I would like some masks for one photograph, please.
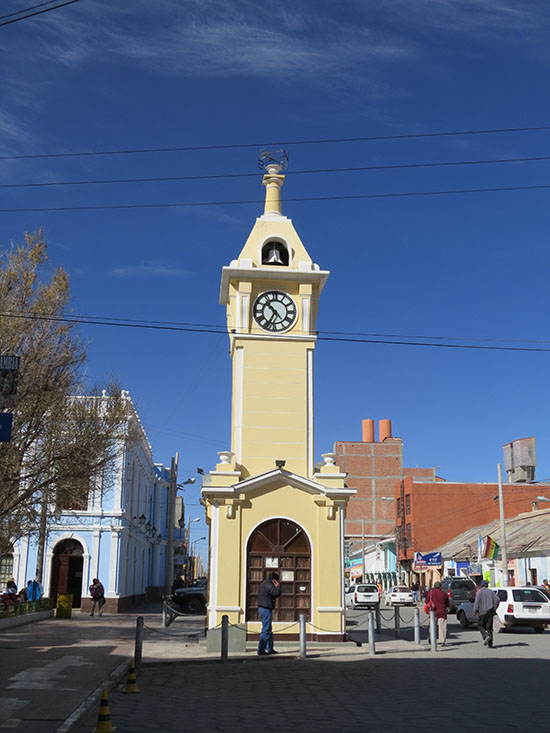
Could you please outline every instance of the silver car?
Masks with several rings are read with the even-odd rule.
[[[415,605],[413,594],[410,588],[403,586],[393,586],[386,591],[385,598],[386,604],[391,606],[398,605]]]

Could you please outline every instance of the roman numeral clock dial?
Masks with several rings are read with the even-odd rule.
[[[297,312],[296,305],[291,297],[286,293],[279,291],[267,291],[258,296],[254,303],[253,310],[253,317],[258,326],[264,330],[270,332],[279,333],[287,330],[296,322]]]

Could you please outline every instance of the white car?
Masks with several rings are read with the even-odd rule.
[[[379,600],[380,600],[378,588],[375,584],[354,584],[345,589],[345,606],[348,608],[368,607],[373,608],[379,605]]]
[[[415,605],[413,594],[410,588],[403,586],[393,586],[386,591],[385,596],[385,601],[387,605]]]
[[[542,633],[550,621],[550,599],[537,588],[532,586],[509,587],[491,588],[497,595],[500,601],[493,623],[494,631],[502,632],[513,626],[519,625],[532,627],[538,633]],[[473,617],[473,603],[465,602],[457,610],[457,618],[464,627],[477,624],[478,617]]]

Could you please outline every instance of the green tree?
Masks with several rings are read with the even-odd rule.
[[[9,550],[14,540],[38,526],[45,528],[48,512],[82,505],[95,478],[103,474],[111,466],[126,426],[127,401],[114,382],[103,389],[99,385],[86,390],[82,376],[86,355],[85,345],[78,333],[78,324],[60,320],[69,316],[70,293],[68,275],[62,268],[52,271],[42,230],[25,235],[25,242],[0,253],[0,355],[16,355],[21,357],[11,442],[0,443],[0,554]]]

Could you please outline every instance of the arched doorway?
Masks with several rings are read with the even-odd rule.
[[[53,552],[52,569],[50,588],[50,597],[55,602],[59,593],[72,593],[73,596],[72,607],[77,609],[81,604],[82,581],[83,571],[83,547],[76,539],[66,539],[56,544]]]
[[[247,621],[259,621],[257,601],[259,585],[274,571],[280,575],[281,593],[273,614],[273,621],[297,621],[302,612],[310,619],[311,597],[311,550],[308,538],[303,529],[293,522],[285,519],[271,519],[259,526],[250,537],[247,548],[247,602],[246,617]]]

